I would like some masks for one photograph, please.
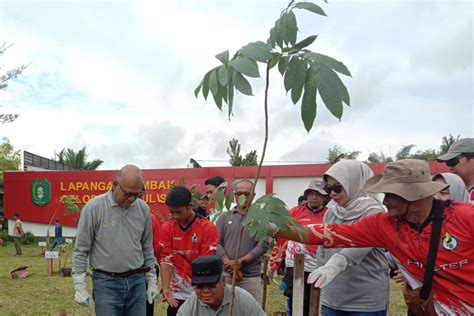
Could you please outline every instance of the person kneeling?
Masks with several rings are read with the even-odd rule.
[[[231,285],[226,285],[225,279],[223,275],[223,264],[222,259],[218,256],[202,256],[192,261],[191,265],[192,269],[192,276],[191,280],[194,290],[190,297],[180,308],[177,315],[179,316],[190,315],[227,315],[230,307],[230,299]],[[233,311],[235,315],[250,315],[255,316],[266,315],[257,302],[247,291],[235,286],[235,297]]]

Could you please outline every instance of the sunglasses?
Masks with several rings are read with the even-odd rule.
[[[123,189],[123,188],[119,182],[117,181],[119,187],[122,192],[127,199],[133,197],[136,199],[141,197],[145,194],[144,193],[143,191],[135,192],[129,192]]]
[[[326,185],[324,188],[324,190],[329,194],[334,191],[336,193],[341,193],[343,190],[343,186],[340,184],[336,184],[332,186]]]
[[[460,159],[463,156],[461,155],[458,156],[446,161],[445,162],[448,167],[454,167],[459,163]]]

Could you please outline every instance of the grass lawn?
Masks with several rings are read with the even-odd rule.
[[[94,315],[94,312],[75,303],[73,286],[71,278],[63,278],[56,274],[48,277],[47,270],[47,263],[45,259],[39,256],[39,250],[37,246],[23,246],[23,256],[15,256],[14,244],[10,241],[6,247],[0,247],[0,315],[59,315],[59,309],[65,309],[69,315]],[[284,298],[274,283],[269,288],[267,296],[267,311],[270,316],[276,311],[285,311]],[[404,304],[399,285],[392,284],[391,301],[389,315],[406,315]],[[22,265],[28,265],[31,275],[24,279],[12,279],[9,272]],[[166,303],[155,301],[155,315],[166,315]],[[87,280],[90,293],[91,291],[91,279]],[[56,272],[59,267],[55,266]]]

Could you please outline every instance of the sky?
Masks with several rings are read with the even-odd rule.
[[[19,113],[19,118],[13,123],[0,125],[0,137],[7,137],[15,148],[51,158],[64,147],[78,149],[87,146],[88,158],[105,160],[100,169],[117,169],[130,162],[144,168],[183,168],[192,157],[203,166],[228,166],[227,146],[230,139],[237,138],[242,145],[243,154],[256,148],[260,157],[263,142],[263,112],[264,78],[250,79],[254,89],[254,96],[236,95],[233,116],[229,121],[226,108],[220,112],[211,99],[195,98],[193,91],[207,71],[220,63],[214,56],[228,48],[232,53],[250,42],[268,39],[270,29],[289,1],[211,0],[163,1],[150,0],[112,1],[70,0],[48,1],[0,0],[0,43],[13,44],[0,59],[1,71],[29,63],[28,68],[0,94],[0,113]],[[294,105],[284,89],[282,77],[275,68],[270,74],[269,107],[270,134],[265,164],[324,162],[329,148],[337,145],[346,151],[359,150],[362,161],[373,151],[393,155],[404,145],[416,144],[415,151],[440,147],[442,137],[450,134],[470,137],[474,136],[473,83],[473,1],[390,0],[340,1],[314,1],[326,11],[327,18],[297,9],[298,41],[314,33],[319,36],[309,49],[339,59],[351,70],[352,77],[341,76],[351,96],[351,107],[345,106],[342,120],[332,117],[319,98],[315,124],[308,134],[301,121],[300,104]]]

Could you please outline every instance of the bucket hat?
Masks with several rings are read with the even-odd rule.
[[[199,257],[191,262],[192,274],[191,281],[193,285],[210,284],[216,283],[221,279],[221,275],[223,271],[223,262],[220,256],[203,256]]]
[[[321,181],[315,180],[311,180],[309,184],[307,189],[304,191],[304,195],[306,196],[309,190],[313,190],[323,195],[328,195],[328,193],[323,189],[323,185]]]
[[[474,154],[474,138],[464,138],[458,140],[451,145],[447,153],[442,155],[437,158],[438,161],[447,161],[452,159],[462,154],[468,154],[466,153]]]
[[[390,163],[388,163],[385,167],[383,175],[376,175],[369,179],[369,186],[367,187],[367,191],[377,193],[389,193],[397,195],[408,201],[415,201],[432,195],[448,187],[448,184],[432,181],[428,163],[426,161],[415,159],[405,159]]]

